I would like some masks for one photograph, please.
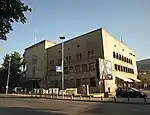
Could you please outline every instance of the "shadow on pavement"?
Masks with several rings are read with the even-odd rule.
[[[56,109],[50,109],[52,110],[45,109],[31,108],[16,107],[0,107],[0,115],[66,115],[68,114],[60,113],[60,110]]]
[[[123,104],[115,103],[117,104],[113,103],[100,103],[102,104],[97,104],[92,106],[85,111],[82,112],[82,114],[90,114],[88,115],[95,114],[93,115],[97,114],[96,115],[100,114],[101,115],[101,114],[104,115],[143,115],[141,114],[146,115],[150,115],[150,106],[148,105],[132,104]]]

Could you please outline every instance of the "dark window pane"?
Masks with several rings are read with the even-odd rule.
[[[90,78],[90,85],[91,87],[95,87],[96,86],[96,82],[94,77],[92,78]]]
[[[75,71],[78,72],[82,71],[80,69],[80,65],[76,65],[75,67]]]
[[[82,72],[87,72],[88,71],[88,67],[87,64],[82,64]]]
[[[113,58],[116,58],[116,55],[114,51],[113,54]]]

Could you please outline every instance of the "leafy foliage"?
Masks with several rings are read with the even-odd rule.
[[[16,51],[10,54],[7,54],[5,55],[3,60],[5,61],[3,62],[2,67],[0,73],[0,81],[3,86],[6,86],[6,84],[8,73],[9,61],[10,59],[10,80],[9,84],[10,83],[9,85],[12,87],[18,86],[19,82],[20,82],[20,78],[21,78],[23,73],[22,71],[23,63],[21,55],[17,52]]]
[[[17,22],[26,23],[27,18],[26,17],[24,14],[25,12],[30,11],[31,11],[31,7],[30,9],[29,6],[24,4],[24,3],[19,0],[0,0],[0,39],[6,40],[6,34],[13,30],[12,25],[12,23]]]

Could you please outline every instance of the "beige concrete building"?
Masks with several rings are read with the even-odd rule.
[[[26,66],[25,81],[31,81],[42,80],[43,82],[43,78],[46,76],[47,72],[47,53],[46,49],[50,47],[55,45],[55,43],[45,40],[42,41],[25,49],[24,55],[24,59],[26,64]],[[43,84],[41,81],[40,84],[41,82],[40,86],[43,86]],[[32,85],[36,85],[34,84],[36,83],[32,84]],[[38,83],[37,85],[39,85]]]
[[[113,79],[111,80],[106,80],[106,84],[110,89],[111,92],[113,92],[117,86],[123,85],[131,83],[138,82],[137,76],[137,72],[136,59],[135,54],[133,50],[129,48],[121,42],[110,35],[103,29],[102,28],[97,30],[96,30],[69,40],[64,43],[64,47],[65,65],[64,69],[65,73],[65,88],[73,87],[77,87],[80,91],[80,87],[84,84],[88,84],[90,87],[90,92],[98,92],[101,90],[99,85],[96,81],[96,72],[95,63],[96,58],[101,58],[112,62],[112,71]],[[45,87],[57,87],[61,88],[61,73],[56,73],[56,66],[61,66],[61,44],[56,44],[58,45],[54,45],[51,47],[47,48],[47,71]],[[28,70],[31,71],[33,70]]]

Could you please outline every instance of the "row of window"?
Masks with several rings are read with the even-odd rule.
[[[82,72],[95,71],[95,63],[94,62],[92,63],[86,64],[78,65],[67,67],[64,68],[64,72],[65,74],[77,72]]]
[[[95,54],[94,50],[90,50],[92,51],[88,51],[88,57],[96,56],[95,55]],[[79,59],[77,60],[82,59],[83,55],[82,57],[82,53],[77,53],[76,55],[76,59]],[[66,56],[66,62],[70,62],[71,60],[71,56]]]
[[[71,48],[67,48],[69,52],[70,49]],[[77,47],[80,47],[80,45],[77,45]],[[60,49],[59,52],[60,53],[61,53]]]
[[[115,52],[113,52],[113,57],[120,60],[128,63],[133,64],[132,60],[124,56],[122,56],[122,55]]]
[[[75,79],[69,79],[71,80],[66,79],[64,80],[64,84],[65,88],[67,88],[72,87],[70,88],[75,87],[79,87],[83,84],[90,84],[91,87],[95,87],[96,86],[96,82],[94,77],[90,78],[88,81],[88,78],[79,79],[73,80]],[[54,80],[50,81],[50,86],[53,87],[61,87],[61,85],[62,81],[60,80]]]
[[[135,57],[135,55],[131,53],[128,53],[131,55]]]
[[[81,72],[95,71],[96,67],[95,69],[95,64],[93,61],[92,63],[79,65],[72,66],[66,67],[64,67],[64,73],[67,74],[75,73],[76,71],[76,73]],[[49,70],[48,75],[53,76],[54,75],[59,74],[61,73],[56,73],[56,70]]]
[[[88,57],[96,56],[95,55],[95,54],[94,50],[90,50],[92,51],[88,51]],[[64,62],[71,62],[72,58],[71,56],[66,56],[64,60],[66,61]],[[78,53],[77,52],[76,57],[77,60],[82,59],[83,55],[82,57],[82,53]],[[57,64],[60,65],[62,60],[60,57],[58,60],[57,58]],[[50,65],[54,65],[54,60],[50,60]]]
[[[134,70],[130,68],[123,66],[115,64],[115,70],[124,72],[129,73],[134,73]]]

